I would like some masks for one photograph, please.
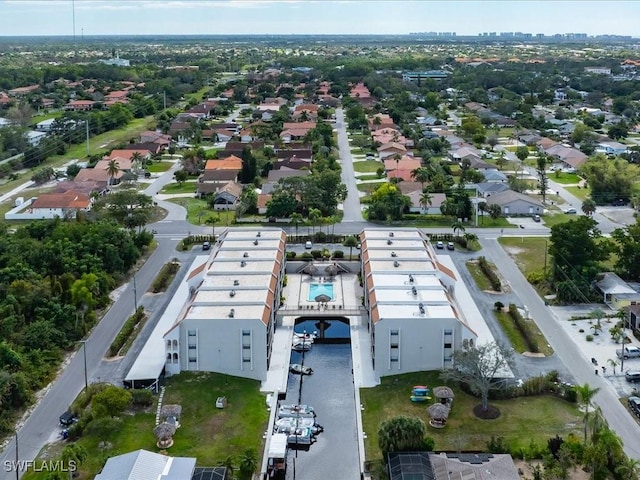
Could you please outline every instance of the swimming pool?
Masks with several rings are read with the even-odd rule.
[[[314,284],[310,284],[309,289],[308,301],[315,302],[317,297],[320,295],[326,295],[332,300],[334,299],[333,292],[333,284],[327,283],[322,284],[316,283],[312,283]]]

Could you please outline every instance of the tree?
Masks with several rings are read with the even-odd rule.
[[[540,194],[542,197],[542,204],[546,203],[546,197],[548,186],[548,180],[546,171],[547,165],[547,158],[546,154],[542,151],[540,151],[537,158],[538,187],[539,187]]]
[[[410,200],[407,196],[403,195],[399,188],[395,185],[384,183],[371,195],[372,200],[367,211],[369,220],[379,220],[383,221],[389,219],[394,220],[398,220],[402,219],[403,213],[410,204]]]
[[[239,470],[240,475],[241,479],[250,479],[255,471],[257,467],[257,459],[255,449],[249,448],[244,450],[240,459]]]
[[[461,232],[464,233],[465,229],[464,225],[461,221],[457,220],[451,225],[451,226],[456,236],[459,236]]]
[[[111,185],[114,183],[115,178],[120,171],[119,163],[114,159],[113,159],[108,162],[106,170],[109,177],[109,180],[108,184]]]
[[[315,234],[315,225],[317,225],[319,221],[322,217],[321,211],[318,209],[313,208],[309,210],[308,218],[311,223],[312,227],[312,234]]]
[[[589,159],[581,168],[581,172],[587,181],[591,189],[591,197],[597,205],[602,205],[610,203],[617,199],[622,199],[626,200],[631,198],[634,183],[639,179],[639,170],[637,165],[629,164],[627,161],[620,158],[608,158],[605,154],[598,153]]]
[[[122,420],[118,418],[108,417],[98,417],[100,418],[95,418],[87,425],[86,429],[87,433],[90,433],[98,437],[102,442],[106,442],[118,434],[123,424]]]
[[[266,212],[267,217],[282,218],[287,218],[291,216],[298,207],[298,202],[295,197],[287,192],[275,192],[272,197],[268,202]]]
[[[358,241],[357,237],[353,236],[354,235],[350,235],[345,238],[345,239],[343,243],[343,246],[350,248],[349,253],[349,258],[351,261],[352,255],[352,248],[357,246],[359,242]]]
[[[174,175],[175,180],[177,181],[179,185],[182,185],[188,178],[188,173],[185,169],[180,169],[175,172]]]
[[[617,256],[615,266],[616,270],[620,272],[624,272],[626,278],[636,281],[640,280],[640,219],[636,219],[636,223],[614,230],[611,235],[615,242],[614,250]]]
[[[507,162],[504,150],[501,150],[496,160],[496,164],[501,171],[504,166],[505,166]]]
[[[588,217],[591,217],[596,210],[596,203],[590,198],[588,198],[584,200],[582,204],[581,209]]]
[[[523,162],[527,159],[529,155],[529,151],[528,147],[524,146],[518,146],[515,152],[516,157],[522,162]]]
[[[420,197],[420,204],[423,209],[424,213],[427,213],[428,207],[431,206],[432,202],[432,195],[427,191],[423,191],[423,192]]]
[[[424,185],[430,178],[430,170],[425,167],[419,167],[411,171],[411,178],[420,183],[421,185],[421,189],[424,189]]]
[[[378,436],[378,444],[386,463],[388,453],[397,452],[403,452],[433,450],[434,444],[434,440],[426,436],[427,429],[423,420],[417,417],[397,416],[384,421],[380,425]]]
[[[499,143],[498,138],[494,135],[489,135],[487,139],[487,143],[490,147],[493,152],[494,147]]]
[[[640,461],[627,457],[622,460],[622,462],[616,467],[615,472],[621,475],[621,480],[636,480],[640,475]]]
[[[127,407],[131,405],[132,395],[128,390],[110,385],[103,390],[92,397],[91,404],[94,418],[105,417],[114,417],[124,411]]]
[[[464,345],[462,349],[456,350],[453,355],[453,368],[445,370],[440,375],[444,381],[454,381],[466,383],[473,393],[481,397],[481,414],[489,411],[488,395],[490,391],[502,388],[501,384],[493,381],[500,372],[508,367],[513,356],[512,351],[495,342],[491,342],[480,346]]]
[[[252,183],[257,175],[257,161],[251,150],[248,146],[245,146],[242,151],[241,157],[242,159],[242,167],[240,172],[239,177],[241,183],[246,184]]]
[[[494,220],[500,217],[502,213],[502,210],[500,205],[496,204],[489,204],[486,208],[486,209],[489,214],[490,218],[494,219]]]
[[[607,361],[608,365],[612,368],[612,372],[614,376],[615,375],[617,366],[619,366],[619,362],[617,360],[613,359],[608,359]]]
[[[584,442],[586,443],[587,439],[588,425],[590,418],[590,414],[589,409],[592,405],[592,401],[594,396],[600,391],[600,388],[592,388],[587,382],[583,385],[577,385],[575,388],[578,395],[579,400],[584,410],[583,422],[584,432]]]
[[[66,464],[70,471],[72,471],[82,465],[88,457],[88,453],[85,448],[81,445],[77,443],[70,443],[63,448],[62,455],[62,461]]]

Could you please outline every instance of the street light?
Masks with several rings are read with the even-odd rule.
[[[87,367],[86,346],[86,340],[80,340],[79,343],[82,343],[83,356],[84,364],[84,372],[85,388],[85,392],[88,388],[88,378]]]

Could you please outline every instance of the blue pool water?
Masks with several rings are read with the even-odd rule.
[[[322,284],[314,283],[309,285],[309,290],[308,301],[312,302],[316,301],[316,297],[320,295],[327,295],[332,301],[334,297],[333,294],[333,284],[328,284],[326,283]]]

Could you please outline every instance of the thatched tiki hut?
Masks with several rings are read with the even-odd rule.
[[[440,403],[451,407],[454,398],[454,394],[452,389],[446,386],[438,386],[433,389],[433,395]]]
[[[313,263],[310,263],[302,270],[306,273],[313,277],[314,276],[318,273],[318,271],[316,267]]]
[[[450,412],[450,408],[446,405],[441,403],[435,403],[427,408],[427,412],[431,418],[430,425],[436,428],[443,428],[446,424]]]
[[[168,418],[173,417],[178,425],[179,423],[182,409],[181,405],[173,404],[165,404],[161,408],[160,416],[165,420]]]
[[[332,264],[325,267],[324,270],[327,276],[331,277],[335,277],[337,275],[338,271],[338,269],[336,265],[334,264]]]
[[[157,440],[157,444],[158,448],[166,449],[173,445],[173,435],[175,434],[176,428],[174,424],[163,422],[156,426],[153,431],[156,436]]]

